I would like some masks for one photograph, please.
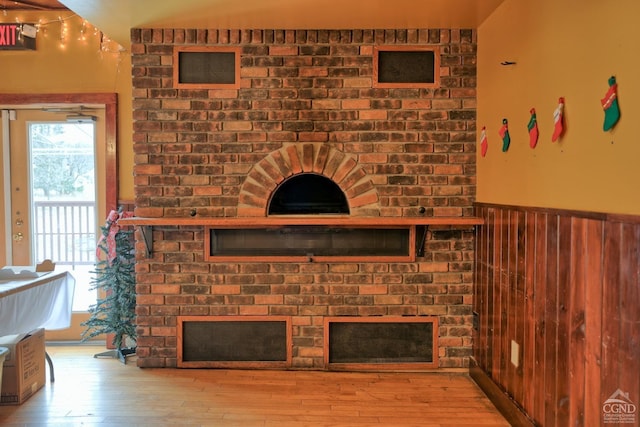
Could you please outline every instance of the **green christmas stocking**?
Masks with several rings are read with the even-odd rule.
[[[613,76],[608,79],[609,88],[605,96],[601,101],[605,114],[603,130],[607,131],[613,128],[620,118],[620,112],[617,97],[617,85],[615,77]]]
[[[506,118],[502,120],[502,126],[499,132],[500,137],[501,137],[503,142],[502,151],[505,152],[509,149],[510,141],[510,137],[508,127],[508,122]]]
[[[536,113],[534,108],[531,108],[530,112],[531,116],[527,126],[529,132],[530,140],[530,146],[532,149],[536,147],[538,139],[539,133],[537,123],[537,118]]]

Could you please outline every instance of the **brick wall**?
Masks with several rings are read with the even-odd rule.
[[[253,185],[269,174],[264,165],[277,164],[278,153],[290,153],[292,146],[303,154],[307,146],[314,157],[322,150],[332,153],[337,162],[354,163],[339,183],[348,197],[366,200],[361,209],[352,210],[352,216],[418,216],[420,206],[426,209],[425,216],[472,216],[475,191],[476,31],[447,29],[299,31],[271,30],[132,30],[132,42],[136,216],[155,217],[187,217],[194,208],[201,217],[265,216],[264,203],[253,203],[279,182],[278,176],[263,180],[262,187]],[[466,367],[471,350],[471,311],[474,230],[432,229],[427,238],[425,256],[412,263],[203,263],[203,227],[154,227],[154,253],[148,260],[138,253],[137,275],[138,353],[140,367],[176,366],[176,315],[292,315],[294,328],[293,367],[322,369],[323,316],[350,315],[364,316],[439,315],[440,367]],[[173,89],[173,47],[182,45],[241,46],[241,89]],[[440,52],[440,88],[372,88],[373,47],[377,45],[437,45]]]

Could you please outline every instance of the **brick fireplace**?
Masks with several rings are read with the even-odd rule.
[[[207,258],[207,219],[241,219],[269,224],[268,206],[274,191],[286,180],[301,174],[314,174],[330,180],[344,193],[350,213],[339,216],[346,222],[389,223],[424,218],[472,218],[475,189],[476,31],[461,29],[373,30],[232,30],[133,29],[132,40],[135,173],[135,214],[153,225],[136,232],[138,361],[140,367],[176,367],[183,350],[179,325],[185,319],[211,318],[240,319],[287,319],[290,330],[290,369],[327,369],[326,318],[436,318],[437,368],[466,368],[471,354],[474,225],[429,225],[413,261],[285,260],[256,261],[239,259],[221,262]],[[174,76],[174,48],[182,46],[217,46],[240,48],[239,88],[178,88]],[[379,46],[437,46],[439,79],[434,87],[374,87],[374,49]]]

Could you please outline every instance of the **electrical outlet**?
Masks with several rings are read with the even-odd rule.
[[[511,363],[516,367],[520,366],[519,365],[519,351],[520,353],[519,347],[520,347],[518,343],[513,340],[511,342]]]

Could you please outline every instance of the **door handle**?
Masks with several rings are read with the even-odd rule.
[[[13,240],[17,242],[23,240],[24,236],[22,232],[19,232],[13,235]]]

